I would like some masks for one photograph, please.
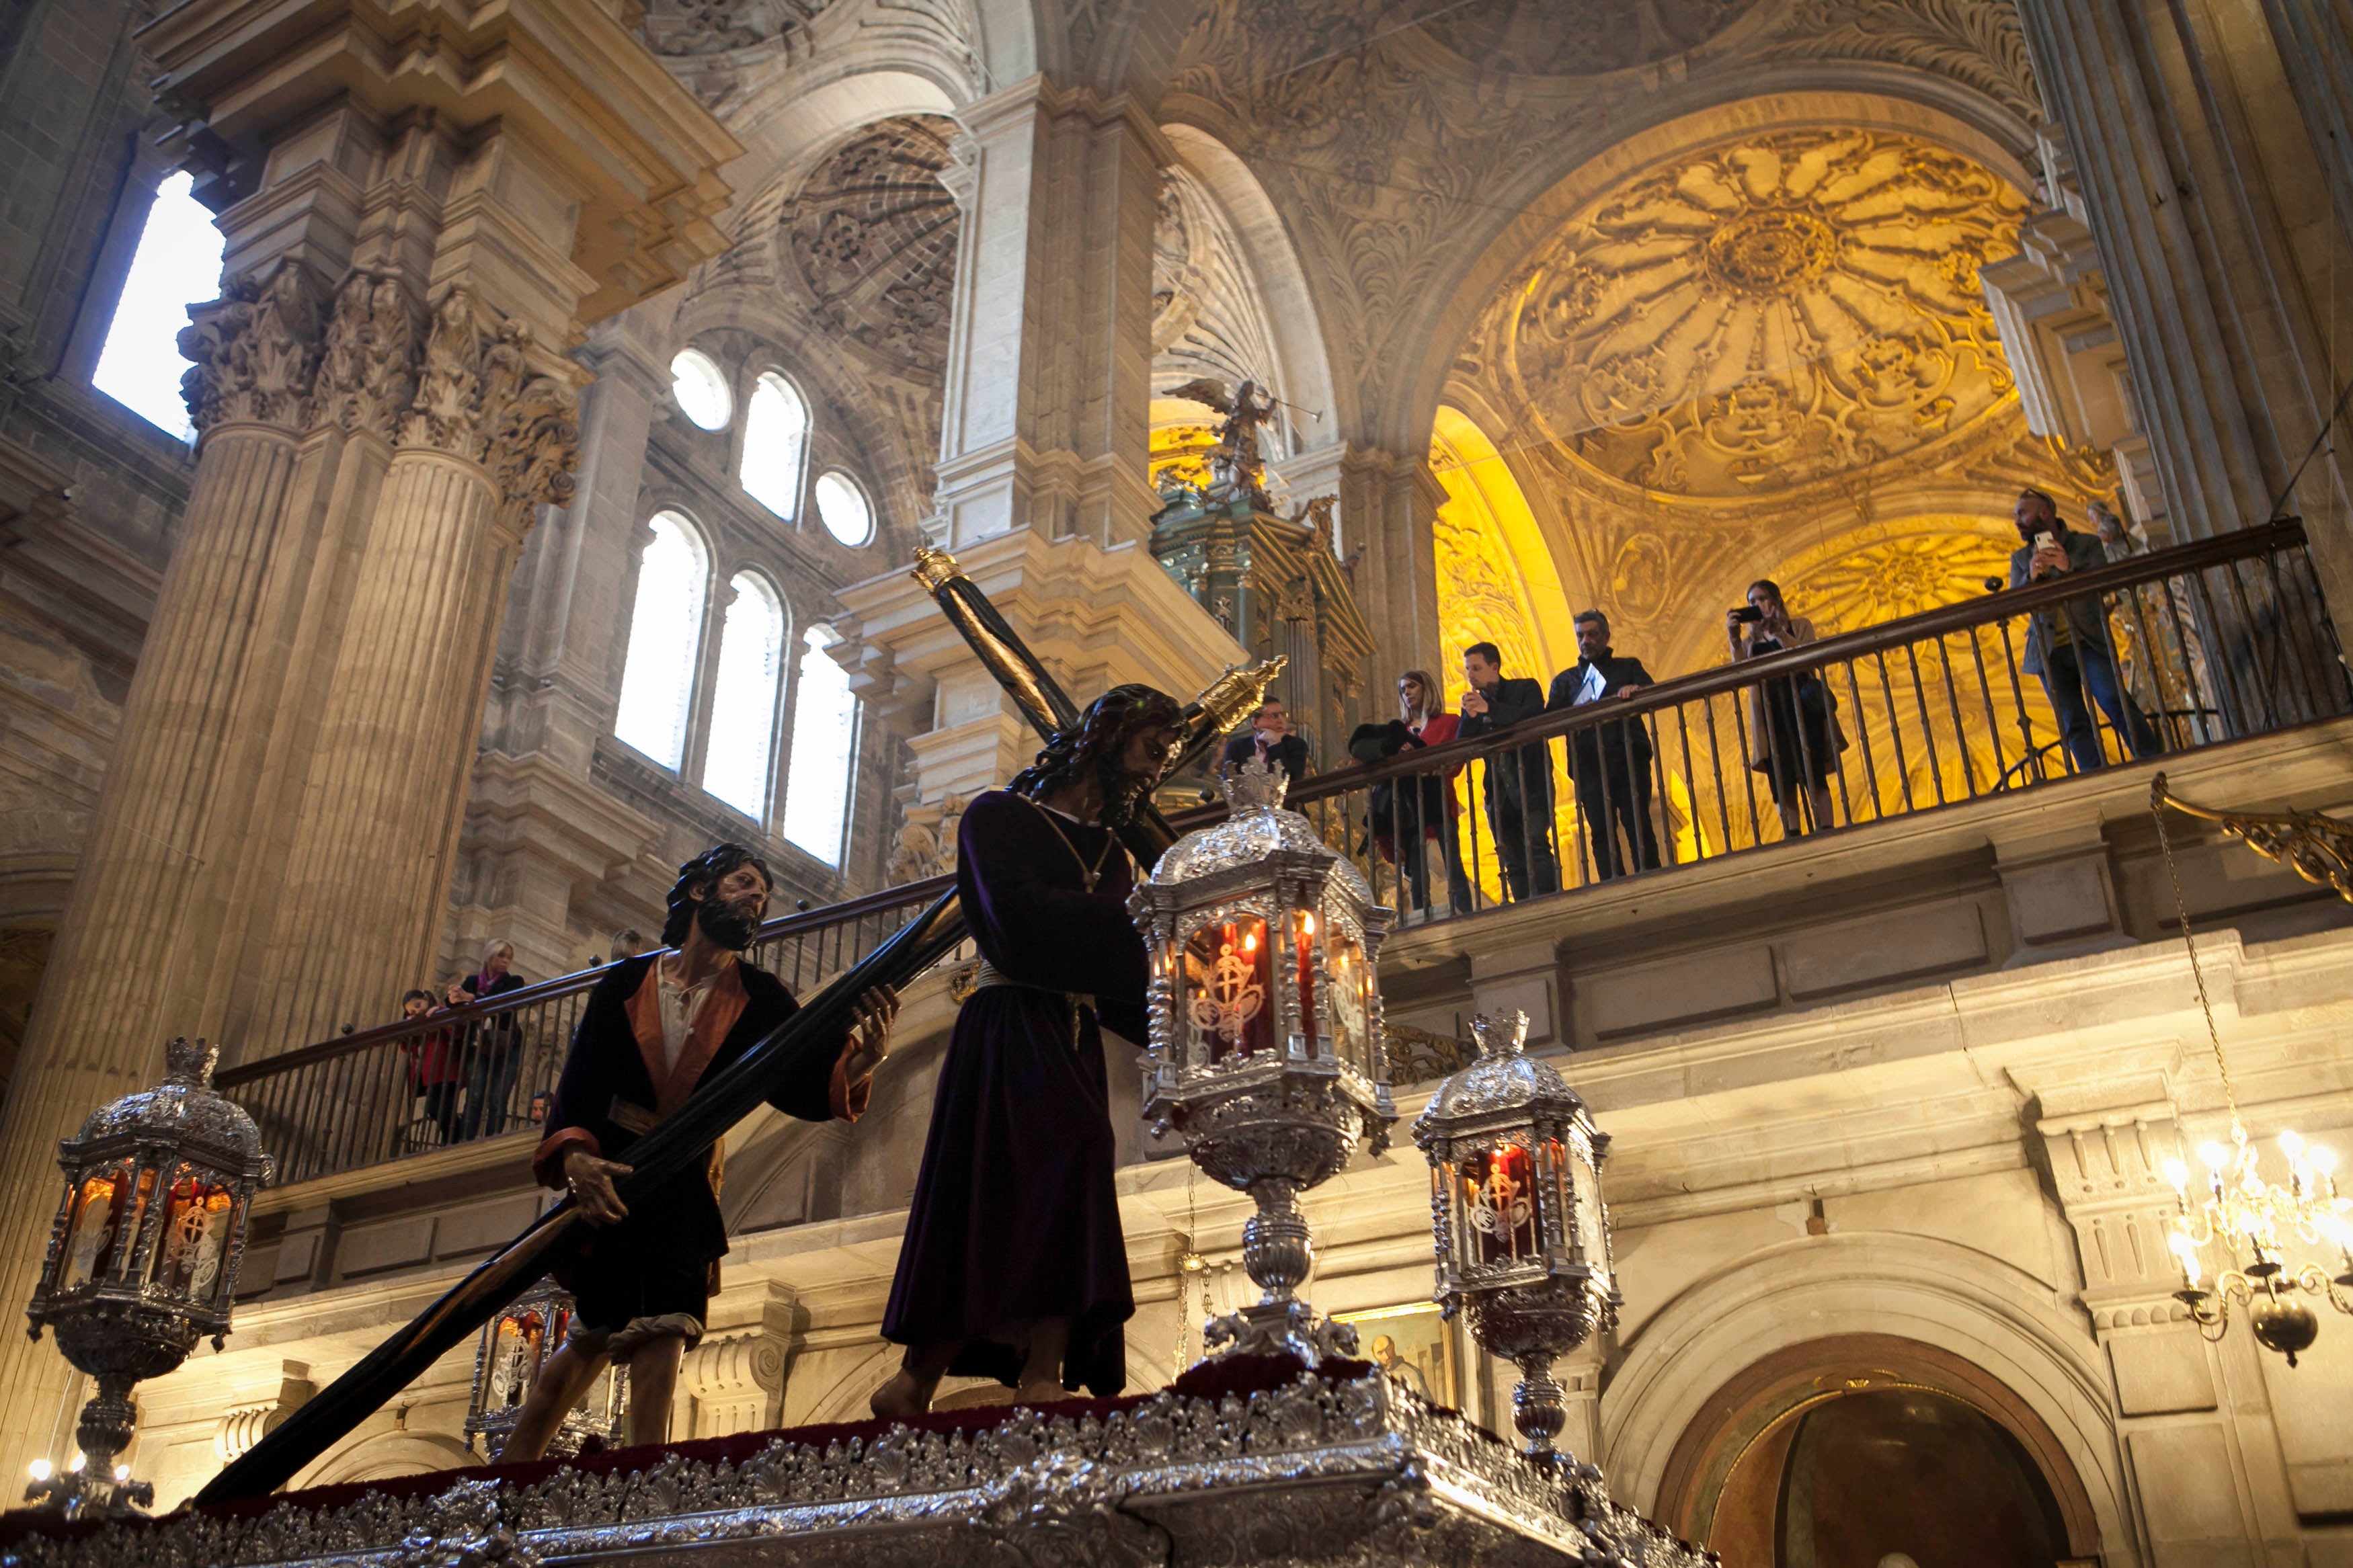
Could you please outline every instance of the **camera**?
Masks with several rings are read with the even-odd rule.
[[[1737,607],[1731,612],[1733,619],[1745,623],[1752,623],[1760,622],[1764,617],[1764,613],[1760,607],[1750,605]]]

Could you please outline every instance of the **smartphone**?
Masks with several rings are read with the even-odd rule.
[[[2055,535],[2049,531],[2041,531],[2034,536],[2033,548],[2038,551],[2055,547],[2057,542]]]
[[[1744,605],[1736,608],[1732,612],[1732,617],[1737,621],[1746,623],[1760,622],[1764,616],[1763,611],[1757,605]]]

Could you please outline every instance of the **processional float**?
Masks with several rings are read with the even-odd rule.
[[[195,1498],[200,1505],[262,1495],[282,1486],[583,1244],[589,1227],[568,1195],[221,1471]],[[806,1003],[790,1019],[698,1087],[687,1102],[631,1147],[631,1173],[615,1184],[625,1205],[705,1159],[710,1148],[816,1056],[830,1056],[852,1021],[855,999],[875,985],[905,986],[951,952],[966,935],[955,894],[949,891]],[[1077,722],[1080,711],[950,555],[920,549],[914,573],[1044,740]],[[1280,658],[1243,669],[1229,668],[1183,710],[1184,733],[1171,772],[1197,760],[1254,709],[1283,666]],[[1158,811],[1147,805],[1121,834],[1141,866],[1151,868],[1177,837]]]

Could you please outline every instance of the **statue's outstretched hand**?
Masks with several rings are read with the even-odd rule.
[[[628,1214],[614,1185],[615,1178],[631,1173],[632,1166],[589,1154],[585,1149],[574,1148],[566,1152],[564,1164],[567,1191],[588,1221],[595,1226],[616,1224]]]
[[[850,1031],[851,1053],[845,1066],[845,1078],[852,1086],[871,1076],[888,1052],[892,1026],[901,1002],[893,986],[879,985],[867,990],[855,1003],[855,1018]]]

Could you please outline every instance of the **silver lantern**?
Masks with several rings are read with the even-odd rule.
[[[1258,1209],[1244,1229],[1244,1266],[1263,1294],[1259,1303],[1208,1323],[1204,1341],[1221,1353],[1290,1353],[1307,1364],[1355,1353],[1354,1331],[1319,1319],[1294,1293],[1314,1263],[1312,1238],[1297,1196],[1342,1170],[1362,1142],[1377,1154],[1386,1148],[1395,1117],[1388,1089],[1375,961],[1394,913],[1377,904],[1357,868],[1323,842],[1304,816],[1282,808],[1288,776],[1251,758],[1224,785],[1230,816],[1175,844],[1129,899],[1150,956],[1147,1114],[1157,1136],[1176,1131],[1197,1165],[1215,1181],[1250,1195]]]
[[[477,1444],[486,1458],[496,1462],[520,1418],[522,1407],[545,1364],[564,1344],[575,1311],[574,1299],[551,1278],[544,1278],[484,1325],[479,1346],[472,1392],[463,1429],[470,1446]],[[549,1457],[562,1458],[575,1456],[591,1436],[610,1444],[626,1424],[628,1374],[624,1364],[609,1364],[561,1424],[546,1449]]]
[[[39,1460],[26,1498],[69,1512],[123,1512],[153,1503],[153,1485],[131,1479],[116,1458],[132,1438],[136,1418],[133,1385],[174,1370],[206,1334],[218,1350],[227,1331],[252,1194],[274,1169],[249,1115],[209,1087],[217,1050],[180,1037],[166,1047],[166,1075],[161,1085],[122,1096],[91,1114],[77,1136],[58,1144],[65,1185],[42,1273],[26,1310],[33,1337],[53,1328],[62,1354],[98,1385],[78,1423],[81,1458],[60,1471]]]
[[[1559,1462],[1553,1442],[1566,1422],[1566,1402],[1551,1366],[1598,1331],[1614,1327],[1620,1302],[1599,1174],[1609,1138],[1597,1129],[1582,1100],[1550,1065],[1525,1054],[1528,1017],[1517,1010],[1472,1020],[1481,1059],[1440,1082],[1412,1131],[1431,1168],[1438,1302],[1448,1318],[1466,1311],[1473,1337],[1487,1352],[1515,1362],[1522,1374],[1514,1392],[1514,1420],[1531,1457]]]

